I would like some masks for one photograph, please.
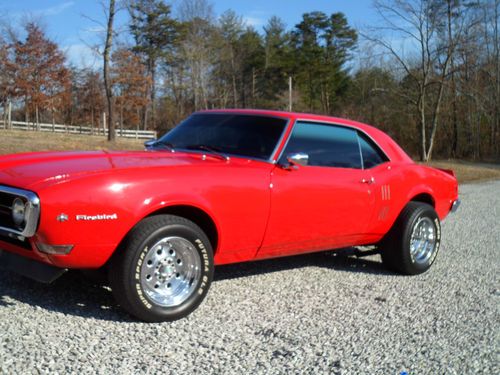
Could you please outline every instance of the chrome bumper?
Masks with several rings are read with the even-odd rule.
[[[451,206],[450,212],[454,213],[455,212],[456,212],[459,207],[461,203],[461,201],[462,200],[458,199],[454,201]]]

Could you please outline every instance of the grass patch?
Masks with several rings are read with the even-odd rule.
[[[144,148],[143,144],[144,140],[119,138],[114,142],[108,142],[104,136],[75,135],[56,133],[12,130],[0,130],[0,154],[7,154],[24,152],[41,151],[88,150],[140,150]]]
[[[431,161],[428,165],[439,168],[452,169],[455,173],[459,182],[459,183],[474,182],[497,179],[500,179],[500,164],[477,163],[454,160],[446,161]]]

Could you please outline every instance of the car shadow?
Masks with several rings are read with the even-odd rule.
[[[21,303],[62,314],[108,321],[112,321],[128,323],[138,323],[133,318],[123,311],[115,301],[110,288],[91,281],[78,271],[70,271],[51,284],[42,284],[23,277],[9,271],[0,268],[2,275],[0,279],[0,309],[7,308],[17,303]],[[310,267],[321,267],[330,269],[334,271],[364,273],[379,275],[393,275],[385,269],[380,261],[369,258],[358,258],[351,256],[354,250],[349,248],[328,252],[316,253],[251,262],[219,266],[215,269],[214,286],[220,281],[294,269],[298,269]]]
[[[368,258],[360,258],[353,256],[357,250],[353,248],[345,248],[332,251],[321,252],[285,257],[257,261],[217,266],[214,278],[215,282],[222,280],[232,279],[288,270],[309,267],[319,267],[331,269],[337,271],[365,273],[379,275],[392,275],[393,273],[387,270],[378,259],[372,256]]]
[[[0,281],[0,308],[19,303],[28,304],[36,309],[40,308],[62,314],[110,321],[133,322],[134,320],[121,310],[115,301],[109,287],[97,284],[87,279],[79,271],[69,271],[51,284],[43,284],[2,269],[2,277]]]

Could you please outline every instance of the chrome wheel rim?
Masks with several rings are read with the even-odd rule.
[[[161,239],[148,250],[144,258],[141,266],[140,279],[142,289],[146,294],[154,303],[163,307],[174,307],[184,303],[194,291],[201,277],[201,258],[194,244],[185,238],[172,236]]]
[[[432,220],[427,217],[421,217],[414,225],[410,241],[410,251],[412,259],[418,264],[426,263],[432,256],[436,249],[436,228]]]

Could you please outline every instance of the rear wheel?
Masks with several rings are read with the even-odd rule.
[[[109,277],[112,290],[119,304],[132,315],[142,320],[150,322],[171,321],[184,317],[198,307],[207,294],[213,275],[213,254],[210,242],[203,231],[194,223],[181,217],[169,215],[160,215],[147,218],[137,225],[128,236],[123,246],[111,261]]]
[[[383,263],[389,268],[403,274],[413,275],[422,273],[428,270],[434,262],[440,247],[441,231],[439,218],[432,206],[419,202],[410,202],[404,209],[391,230],[380,244],[381,255]]]

